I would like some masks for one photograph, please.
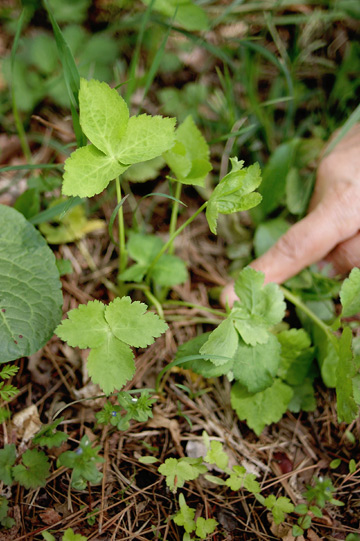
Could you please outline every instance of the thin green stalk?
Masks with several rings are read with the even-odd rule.
[[[157,311],[160,318],[164,320],[165,320],[164,313],[161,305],[157,298],[154,296],[148,288],[146,288],[145,290],[144,288],[144,293],[152,304],[154,305]]]
[[[150,289],[146,284],[136,283],[128,283],[130,284],[126,284],[128,290],[133,289],[135,289],[143,291],[146,296],[149,300],[155,307],[161,319],[165,319],[163,310],[161,304],[157,298],[151,293]]]
[[[226,313],[221,311],[200,305],[194,304],[189,302],[181,301],[173,301],[169,300],[164,302],[164,306],[184,306],[197,309],[203,311],[205,311],[218,316],[225,318],[228,317]]]
[[[173,235],[176,230],[177,221],[179,206],[179,201],[181,193],[182,185],[180,182],[176,182],[175,195],[175,199],[177,199],[173,202],[172,211],[169,229],[169,233],[170,237]],[[172,243],[169,247],[169,252],[171,255],[174,251],[174,246]]]
[[[207,206],[208,202],[205,202],[194,214],[171,235],[169,239],[159,252],[152,262],[147,272],[148,276],[151,271],[160,258],[169,248],[173,243],[174,240]]]
[[[312,312],[300,298],[292,293],[287,289],[281,286],[280,288],[283,293],[285,298],[302,311],[319,327],[320,327],[332,343],[336,345],[336,339],[330,327],[326,324]]]
[[[125,245],[126,244],[125,239],[125,229],[123,211],[122,205],[119,209],[118,214],[119,239],[119,275],[126,269],[127,263],[127,255]],[[116,185],[117,201],[119,205],[121,198],[121,192],[120,177],[116,177]]]

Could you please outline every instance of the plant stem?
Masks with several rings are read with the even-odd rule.
[[[179,203],[178,201],[174,201],[173,203],[170,224],[169,229],[169,233],[170,239],[176,230],[177,219],[178,215]],[[182,185],[180,182],[176,182],[175,195],[174,197],[179,201],[181,193]],[[174,251],[174,247],[173,242],[169,247],[169,252],[171,255]]]
[[[194,220],[207,206],[208,202],[205,202],[192,216],[177,229],[174,232],[166,243],[158,253],[152,262],[149,268],[148,267],[147,276],[149,274],[162,255],[165,253],[172,244],[175,238]]]
[[[127,255],[125,245],[125,228],[124,223],[123,210],[122,205],[119,209],[118,214],[119,239],[119,275],[126,269],[127,261]],[[119,203],[121,200],[121,192],[120,177],[116,177],[116,184],[117,202]]]
[[[155,307],[161,319],[165,319],[163,310],[161,304],[157,298],[151,293],[150,288],[146,284],[136,283],[128,283],[130,284],[126,284],[128,290],[129,289],[135,289],[143,291],[146,296],[149,300]]]
[[[336,346],[336,339],[330,327],[326,324],[312,312],[300,298],[292,293],[287,289],[281,286],[279,287],[283,293],[285,298],[302,311],[319,327],[320,327],[332,343]]]
[[[219,310],[214,309],[200,305],[194,304],[189,302],[179,301],[173,301],[169,300],[171,301],[166,301],[163,303],[165,307],[166,306],[170,305],[171,306],[184,306],[208,312],[221,317],[226,318],[227,314]]]

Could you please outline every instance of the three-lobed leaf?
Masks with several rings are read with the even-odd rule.
[[[80,115],[80,123],[84,132],[92,144],[78,149],[66,160],[62,192],[66,195],[85,197],[90,197],[104,190],[109,182],[121,174],[133,164],[153,159],[172,147],[174,143],[174,135],[175,119],[149,116],[145,114],[135,117],[129,117],[127,105],[115,89],[111,89],[107,84],[94,80],[88,81],[81,78],[79,95]]]
[[[207,467],[202,464],[202,458],[196,458],[184,457],[179,459],[173,458],[168,458],[158,469],[159,472],[166,477],[166,485],[176,494],[177,489],[183,487],[186,481],[195,480],[201,474],[207,472]]]
[[[282,497],[277,498],[272,494],[265,499],[264,504],[271,512],[273,516],[275,524],[280,524],[284,521],[286,513],[290,513],[294,511],[294,506],[289,499],[290,498]]]
[[[116,298],[108,307],[98,301],[91,301],[86,305],[82,305],[68,313],[68,319],[63,320],[55,331],[58,336],[74,347],[91,348],[87,365],[89,374],[93,381],[99,385],[107,395],[117,388],[121,388],[133,375],[135,371],[134,355],[130,346],[139,347],[144,347],[150,344],[167,329],[167,324],[156,315],[150,312],[146,312],[146,305],[137,301],[132,303],[130,297]]]

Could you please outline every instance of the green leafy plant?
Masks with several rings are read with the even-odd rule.
[[[293,528],[293,535],[296,537],[303,535],[306,529],[309,529],[312,523],[312,517],[319,518],[323,517],[322,511],[328,503],[333,505],[340,506],[345,505],[340,501],[332,497],[335,489],[330,479],[316,478],[314,481],[314,486],[307,486],[307,491],[303,494],[308,502],[299,505],[295,507],[294,512],[300,515],[296,525]]]
[[[14,444],[7,444],[0,451],[0,478],[5,484],[10,486],[14,481],[18,482],[26,488],[36,488],[41,486],[45,486],[47,476],[49,475],[50,467],[47,457],[44,452],[33,449],[29,449],[22,455],[20,464],[14,465],[16,461],[16,450]]]
[[[5,497],[0,497],[0,523],[4,528],[9,529],[15,524],[15,523],[14,519],[8,516],[8,502]]]
[[[64,466],[72,470],[71,484],[75,489],[82,490],[86,488],[88,483],[98,484],[102,478],[102,473],[97,469],[96,464],[105,462],[98,454],[102,446],[99,446],[92,448],[90,441],[86,435],[81,439],[78,449],[74,451],[66,451],[59,456],[58,461],[58,466]]]
[[[75,534],[72,528],[67,528],[69,529],[65,530],[64,534],[61,539],[63,540],[61,541],[87,541],[88,538],[79,534]],[[42,532],[42,535],[45,540],[46,541],[54,541],[57,539],[50,532],[46,531],[47,532]]]
[[[108,396],[115,388],[120,389],[133,375],[135,370],[134,357],[130,346],[137,347],[145,347],[154,342],[154,337],[160,336],[167,328],[167,324],[155,314],[146,311],[147,306],[137,301],[131,302],[130,296],[116,299],[107,306],[98,301],[91,301],[86,305],[82,305],[68,313],[68,318],[61,323],[56,330],[56,334],[70,345],[82,348],[91,348],[87,364],[89,373],[93,381],[98,384]]]
[[[153,416],[152,410],[152,406],[156,399],[152,397],[151,393],[147,390],[141,390],[139,398],[136,396],[134,391],[121,391],[117,395],[117,400],[118,404],[114,404],[111,402],[107,402],[102,410],[95,415],[99,424],[110,424],[117,427],[118,430],[126,430],[129,428],[131,419],[140,422],[145,422]],[[124,409],[126,413],[123,414]]]

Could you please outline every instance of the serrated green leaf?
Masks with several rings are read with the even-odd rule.
[[[149,275],[152,280],[159,286],[170,287],[176,285],[185,283],[188,278],[188,273],[184,261],[178,257],[170,254],[163,254],[152,269]]]
[[[235,410],[240,420],[246,420],[249,427],[253,429],[256,434],[260,435],[265,426],[274,422],[278,422],[286,411],[289,403],[293,395],[292,389],[278,379],[275,379],[274,384],[270,387],[261,392],[253,394],[248,392],[248,390],[239,383],[235,383],[232,388],[231,393],[231,405]]]
[[[281,345],[281,361],[278,373],[278,376],[291,385],[301,385],[307,374],[314,356],[314,348],[311,348],[311,341],[309,336],[304,329],[291,329],[280,332],[276,336]]]
[[[266,344],[259,344],[251,346],[240,340],[236,352],[233,357],[234,361],[232,370],[235,379],[247,388],[249,392],[256,393],[265,389],[271,386],[278,369],[280,361],[280,353],[281,347],[276,336],[269,334]]]
[[[200,349],[200,353],[203,355],[217,355],[228,358],[228,360],[224,359],[210,359],[212,363],[217,366],[222,365],[228,362],[233,358],[239,343],[239,338],[234,326],[233,320],[231,318],[227,318],[211,333],[208,339]]]
[[[356,367],[353,358],[353,354],[351,349],[352,341],[352,333],[350,327],[345,327],[339,343],[339,361],[337,369],[337,382],[336,387],[338,420],[343,422],[350,423],[359,415],[359,408],[354,399],[353,385],[352,380],[356,373]]]
[[[105,310],[105,318],[115,336],[127,344],[136,347],[146,347],[154,342],[154,338],[159,336],[166,331],[169,326],[155,314],[151,312],[146,312],[147,308],[145,304],[138,301],[131,302],[131,297],[116,298]]]
[[[242,466],[235,465],[234,467],[233,465],[232,471],[230,475],[226,480],[226,485],[230,487],[232,491],[237,491],[244,487],[244,480],[247,474],[246,469]]]
[[[243,162],[239,162],[237,158],[231,158],[232,170],[220,182],[215,188],[209,199],[206,211],[206,215],[210,229],[216,235],[218,214],[229,214],[250,209],[260,203],[261,199],[261,195],[253,191],[261,184],[261,174],[259,166],[257,163],[243,169]]]
[[[106,337],[109,333],[109,328],[105,318],[105,305],[99,301],[91,301],[86,305],[80,305],[75,309],[68,312],[68,318],[64,320],[55,330],[56,335],[73,347],[79,347],[83,349],[88,348],[95,348],[100,346],[106,339]]]
[[[186,481],[194,480],[201,474],[207,472],[207,467],[202,464],[202,458],[193,458],[185,457],[180,459],[170,458],[166,459],[164,463],[158,469],[159,472],[166,477],[166,485],[176,494],[177,489],[183,487]]]
[[[202,539],[206,539],[208,535],[209,535],[214,532],[218,524],[218,522],[214,519],[205,519],[202,517],[198,517],[196,521],[196,535],[200,537]]]
[[[233,363],[232,359],[218,366],[211,361],[204,359],[196,359],[181,364],[182,368],[195,372],[209,378],[212,377],[218,377],[227,373],[232,369]],[[175,357],[176,360],[189,356],[199,355],[199,351],[211,334],[209,331],[208,333],[204,333],[185,343],[180,346]]]
[[[223,449],[223,445],[220,441],[212,440],[210,443],[210,447],[207,452],[206,456],[204,457],[204,461],[210,464],[215,464],[219,469],[224,470],[227,466],[229,461],[229,457]]]
[[[62,193],[68,196],[91,197],[101,192],[106,188],[110,181],[114,179],[126,170],[129,165],[122,165],[115,159],[108,156],[99,150],[93,145],[89,145],[76,149],[65,162],[64,167],[65,170],[63,180]]]
[[[170,168],[174,172],[177,181],[186,184],[199,185],[203,186],[205,178],[212,168],[209,158],[209,148],[205,140],[200,131],[196,126],[191,116],[188,116],[176,131],[176,143],[171,149],[164,154],[164,158]]]
[[[316,408],[316,401],[313,384],[311,378],[306,378],[300,385],[292,386],[293,393],[293,397],[289,403],[288,408],[291,412],[297,413],[301,411],[314,411]]]
[[[342,306],[343,307],[341,317],[350,317],[356,315],[360,312],[360,268],[353,268],[348,278],[344,280],[340,292],[340,298]]]
[[[104,342],[98,347],[91,350],[88,357],[87,366],[89,374],[93,382],[98,384],[106,395],[111,394],[116,389],[121,389],[122,386],[133,377],[135,370],[134,356],[130,347],[110,333],[106,337]]]
[[[268,329],[282,320],[285,313],[285,304],[283,295],[279,287],[275,283],[270,283],[263,286],[264,278],[264,274],[246,266],[240,273],[235,283],[235,292],[240,300],[235,302],[232,310],[230,316],[234,321],[235,326],[245,343],[252,345],[261,344],[265,344],[268,340],[270,334]]]
[[[284,521],[285,517],[285,513],[290,513],[294,511],[294,506],[289,499],[290,498],[282,497],[277,498],[273,495],[271,495],[266,498],[264,503],[266,507],[270,510],[273,516],[275,524],[280,524]]]
[[[164,118],[160,116],[152,116],[144,114],[135,117],[130,117],[127,129],[116,155],[117,160],[123,164],[132,164],[145,161],[150,160],[160,155],[173,146],[175,140],[174,135],[175,119],[171,118]]]
[[[44,452],[40,451],[28,449],[22,456],[22,464],[14,466],[13,471],[14,479],[27,489],[41,487],[46,485],[46,479],[49,475],[50,471],[50,465]]]
[[[125,101],[118,93],[116,89],[110,88],[108,84],[93,79],[89,81],[82,78],[80,81],[79,102],[80,108],[80,124],[83,131],[87,137],[96,148],[115,160],[120,143],[127,129],[129,118],[129,111]]]
[[[6,485],[10,486],[13,481],[13,470],[12,466],[13,466],[16,460],[16,449],[15,444],[6,444],[3,449],[0,449],[0,480]]]
[[[163,241],[158,237],[154,235],[146,235],[139,233],[130,232],[129,236],[129,240],[127,244],[127,250],[130,257],[136,262],[145,266],[149,265],[163,246]]]
[[[51,338],[54,329],[61,319],[62,296],[61,291],[61,284],[55,262],[55,257],[42,236],[18,211],[0,204],[0,278],[1,288],[0,311],[0,363],[6,362],[35,353]]]
[[[195,523],[194,519],[195,515],[195,509],[190,508],[186,503],[184,496],[180,493],[179,500],[180,509],[173,518],[173,521],[179,526],[183,526],[187,533],[192,533],[195,529]]]

